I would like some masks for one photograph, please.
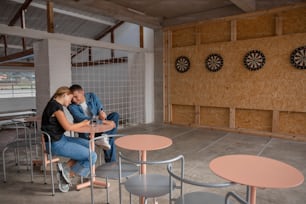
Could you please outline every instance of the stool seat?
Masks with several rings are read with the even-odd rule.
[[[140,175],[134,176],[130,178],[125,182],[125,186],[126,190],[132,194],[148,198],[157,197],[159,197],[169,193],[170,189],[169,178],[169,176],[162,175],[156,174],[142,174],[144,175]]]
[[[111,163],[106,163],[101,165],[96,168],[95,173],[97,177],[107,178],[109,179],[118,180],[119,178],[119,167],[118,162],[109,162]],[[126,177],[125,178],[137,173],[139,170],[137,166],[132,164],[122,163],[121,167],[122,169],[122,177]]]

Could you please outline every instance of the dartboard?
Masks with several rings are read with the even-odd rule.
[[[301,46],[303,47],[299,47],[294,50],[291,54],[290,59],[291,64],[295,67],[299,69],[306,69],[306,46]]]
[[[221,55],[217,54],[211,54],[206,58],[205,62],[206,68],[210,71],[214,72],[218,71],[222,68],[223,64],[223,57],[222,59]]]
[[[260,69],[264,66],[265,62],[265,57],[263,53],[261,51],[257,50],[251,50],[253,51],[249,51],[245,56],[243,60],[246,68],[252,71],[255,71]]]
[[[188,58],[184,56],[181,56],[177,58],[175,62],[175,67],[177,71],[182,73],[188,71],[188,70],[190,67],[190,62]]]

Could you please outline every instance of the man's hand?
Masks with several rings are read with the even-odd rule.
[[[102,120],[106,120],[107,116],[107,115],[102,109],[99,113],[99,118]]]

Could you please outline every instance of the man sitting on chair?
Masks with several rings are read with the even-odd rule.
[[[113,112],[108,115],[103,111],[103,106],[100,100],[95,94],[91,92],[85,93],[82,87],[77,84],[75,84],[70,87],[70,89],[73,95],[72,104],[67,107],[73,117],[74,122],[80,122],[84,120],[90,120],[95,117],[101,120],[113,120],[116,125],[116,127],[109,131],[102,133],[96,133],[94,137],[101,136],[101,134],[106,134],[110,135],[118,133],[117,132],[119,118],[119,114],[117,112]],[[103,149],[106,163],[116,161],[116,148],[114,144],[114,138],[110,137],[103,140],[96,141],[96,145],[101,146]],[[88,139],[89,135],[88,133],[79,133],[79,137]]]

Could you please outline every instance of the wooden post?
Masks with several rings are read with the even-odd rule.
[[[275,17],[275,32],[277,36],[283,35],[282,34],[282,20],[281,16],[277,15]]]
[[[140,39],[140,48],[143,48],[144,46],[144,31],[143,26],[139,26],[140,37],[139,41]]]
[[[53,7],[53,3],[52,1],[48,1],[47,4],[47,31],[50,33],[54,33],[54,18]]]
[[[195,123],[196,125],[200,125],[200,106],[199,105],[195,105]]]
[[[230,128],[234,129],[235,127],[235,108],[230,108],[230,109],[229,124]]]
[[[273,114],[272,119],[273,117],[272,122],[272,132],[278,132],[279,130],[279,111],[275,110],[273,110]]]
[[[237,39],[237,21],[236,20],[232,20],[231,23],[231,41],[236,41]]]

